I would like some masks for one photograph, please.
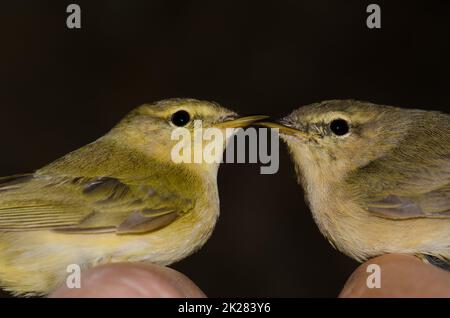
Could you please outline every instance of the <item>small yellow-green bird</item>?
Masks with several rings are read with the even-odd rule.
[[[0,286],[16,295],[45,295],[66,281],[68,265],[77,264],[82,268],[110,262],[145,261],[166,265],[186,257],[202,246],[210,236],[219,214],[219,199],[216,179],[219,163],[177,164],[172,161],[171,150],[178,141],[171,138],[172,131],[179,126],[193,131],[193,120],[201,120],[204,128],[214,127],[220,129],[243,127],[263,117],[259,116],[239,117],[233,112],[214,103],[189,99],[173,99],[140,106],[132,112],[107,134],[96,141],[61,158],[32,174],[18,175],[0,179]]]
[[[398,108],[351,100],[331,100],[302,107],[276,123],[266,122],[266,126],[278,128],[292,155],[298,176],[316,223],[323,234],[337,249],[359,261],[387,253],[405,253],[417,255],[425,261],[430,261],[438,265],[444,265],[450,261],[450,116],[440,112]]]

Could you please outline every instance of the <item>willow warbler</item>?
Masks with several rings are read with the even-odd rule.
[[[28,295],[42,295],[48,293],[64,282],[68,274],[66,270],[69,265],[78,264],[81,268],[109,262],[146,261],[167,265],[186,257],[202,246],[210,236],[219,214],[219,199],[216,180],[219,163],[176,164],[171,159],[171,150],[177,141],[171,139],[171,133],[177,126],[193,130],[193,120],[201,120],[204,127],[213,127],[223,130],[227,128],[244,127],[262,116],[238,117],[235,113],[214,103],[189,99],[171,99],[141,106],[133,111],[108,133],[96,141],[61,158],[34,173],[0,178],[0,283],[3,288],[15,294]]]
[[[386,253],[403,253],[414,254],[427,261],[444,264],[450,261],[450,116],[436,111],[410,110],[350,100],[332,100],[301,107],[276,123],[266,122],[266,126],[280,128],[282,139],[286,142],[294,161],[299,181],[302,185],[315,221],[322,232],[337,249],[359,261]]]

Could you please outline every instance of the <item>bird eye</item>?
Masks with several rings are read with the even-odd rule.
[[[176,112],[171,116],[171,121],[175,126],[180,127],[186,126],[189,122],[190,120],[190,116],[188,112],[184,110],[180,110]]]
[[[343,119],[334,119],[330,124],[330,128],[333,133],[338,136],[342,136],[348,133],[349,131],[349,126],[347,121]]]

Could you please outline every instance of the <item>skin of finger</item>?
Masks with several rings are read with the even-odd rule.
[[[64,285],[50,295],[49,297],[58,298],[72,297],[77,298],[119,298],[123,297],[130,298],[203,298],[207,296],[188,278],[184,275],[174,270],[167,267],[152,264],[134,263],[118,263],[99,266],[88,270],[82,273],[81,278],[81,288],[69,288]]]
[[[393,297],[397,298],[402,297],[450,297],[450,273],[434,266],[423,262],[416,257],[409,255],[391,254],[377,257],[366,262],[358,267],[348,280],[345,285],[339,296],[343,298],[352,297],[377,297],[384,298]],[[376,264],[380,266],[380,288],[369,288],[367,282],[368,277],[372,274],[372,271],[367,271],[369,264]]]

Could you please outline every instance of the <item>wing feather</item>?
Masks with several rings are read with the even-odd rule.
[[[101,233],[106,232],[116,232],[122,234],[147,232],[159,229],[171,223],[188,210],[192,208],[192,202],[187,199],[181,200],[174,194],[169,195],[171,200],[167,200],[167,194],[163,197],[156,194],[144,181],[139,183],[131,183],[112,177],[86,178],[56,178],[41,176],[24,175],[0,179],[0,231],[17,231],[49,229],[74,233],[79,232]]]
[[[389,152],[383,153],[365,166],[350,174],[348,178],[349,191],[356,194],[360,201],[360,204],[366,207],[368,211],[378,216],[394,219],[417,218],[450,218],[450,151],[447,146],[450,142],[450,117],[444,114],[432,112],[414,112],[409,114],[416,116],[409,128],[408,132],[398,144],[394,144]]]

